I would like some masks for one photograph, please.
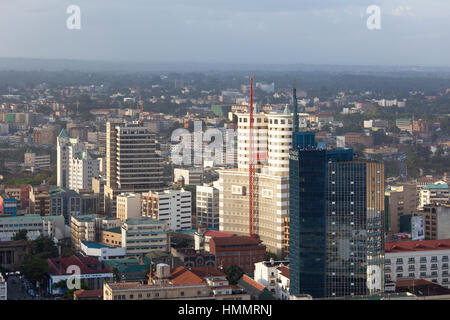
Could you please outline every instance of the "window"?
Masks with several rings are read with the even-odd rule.
[[[401,258],[397,258],[396,263],[399,264],[403,264],[403,259]]]
[[[427,261],[426,257],[421,257],[420,259],[420,263],[426,263]]]

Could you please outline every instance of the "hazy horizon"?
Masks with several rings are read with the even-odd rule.
[[[111,63],[188,63],[246,65],[250,64],[265,65],[397,66],[450,67],[450,0],[372,0],[368,1],[354,0],[248,0],[244,1],[230,0],[226,2],[215,0],[133,0],[126,2],[100,0],[92,1],[82,0],[18,0],[0,3],[0,31],[2,38],[0,57],[15,58],[96,61]],[[378,5],[381,10],[381,30],[369,30],[365,24],[369,16],[365,10],[372,5]],[[81,8],[81,30],[69,30],[65,24],[70,15],[66,11],[71,4]]]

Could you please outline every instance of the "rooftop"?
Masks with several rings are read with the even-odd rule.
[[[424,240],[412,241],[390,242],[385,243],[385,253],[394,252],[422,251],[443,250],[450,250],[450,239],[444,239],[440,240]]]

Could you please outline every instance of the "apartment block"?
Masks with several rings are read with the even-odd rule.
[[[116,206],[117,218],[123,221],[130,218],[136,218],[140,217],[142,212],[141,205],[142,205],[141,194],[137,193],[122,193],[119,195],[117,195],[117,204]]]
[[[197,225],[203,225],[208,228],[219,229],[219,190],[216,188],[208,186],[196,186],[196,213]]]
[[[168,223],[169,229],[174,231],[179,230],[190,230],[192,227],[192,218],[191,193],[182,189],[180,190],[167,190],[160,192],[150,192],[142,194],[142,215],[154,219]]]

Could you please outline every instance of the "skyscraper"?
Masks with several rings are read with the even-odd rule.
[[[139,193],[151,191],[159,191],[163,188],[162,177],[162,163],[161,158],[157,155],[156,150],[155,136],[150,132],[149,128],[140,125],[136,122],[128,123],[116,123],[108,122],[107,127],[106,184],[104,188],[105,209],[105,213],[111,216],[116,216],[116,198],[118,194],[125,192],[130,192]]]
[[[297,132],[295,137],[296,147],[290,151],[290,179],[289,183],[290,221],[290,294],[309,294],[315,298],[339,297],[374,294],[382,291],[384,287],[383,271],[384,267],[384,168],[383,164],[373,161],[354,159],[352,149],[333,149],[319,148],[315,143],[314,134],[309,132]]]
[[[99,170],[99,161],[96,159],[92,159],[86,150],[84,144],[80,142],[77,138],[70,138],[64,129],[63,129],[57,137],[57,185],[60,187],[67,188],[73,190],[92,189],[92,178],[98,176]]]

